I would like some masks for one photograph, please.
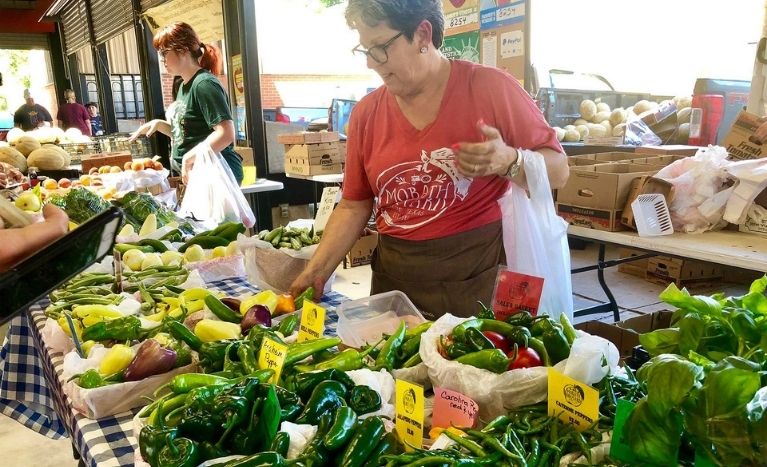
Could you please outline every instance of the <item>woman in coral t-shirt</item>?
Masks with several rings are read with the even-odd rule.
[[[356,241],[373,209],[380,237],[374,261],[371,294],[400,289],[432,320],[447,312],[468,317],[477,312],[476,300],[490,301],[498,266],[503,260],[501,213],[497,202],[513,181],[517,186],[526,187],[524,167],[516,148],[536,151],[543,154],[552,188],[562,187],[569,173],[566,158],[555,134],[517,80],[503,71],[458,60],[447,60],[439,51],[443,37],[444,18],[439,0],[410,0],[406,9],[396,9],[385,1],[351,0],[346,10],[347,23],[359,33],[360,43],[353,51],[366,57],[368,66],[381,76],[385,84],[361,100],[352,113],[349,128],[343,197],[326,226],[321,244],[304,273],[293,283],[293,293],[313,285],[318,291]]]

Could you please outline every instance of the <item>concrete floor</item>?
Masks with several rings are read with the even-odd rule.
[[[71,444],[69,439],[51,440],[29,430],[22,425],[7,417],[0,415],[0,450],[3,454],[2,465],[10,467],[45,466],[72,467],[77,465],[71,454]],[[605,273],[606,279],[621,308],[621,318],[626,319],[644,313],[667,309],[667,306],[659,301],[658,296],[665,286],[652,284],[640,278],[618,272],[616,268],[610,268]],[[339,267],[333,289],[353,299],[362,298],[369,294],[371,272],[369,266],[346,269]],[[605,299],[603,292],[597,280],[596,271],[573,275],[573,287],[575,308],[579,309],[598,303]],[[572,250],[572,268],[594,264],[597,256],[596,246],[591,245],[584,250]],[[721,284],[720,288],[726,293],[734,295],[746,292],[748,287],[742,284]],[[612,322],[612,313],[598,315],[593,315],[576,321],[596,319]],[[617,257],[617,250],[608,249],[608,258]],[[4,336],[6,330],[0,327],[0,336]]]

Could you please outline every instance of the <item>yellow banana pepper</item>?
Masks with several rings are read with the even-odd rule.
[[[149,320],[158,322],[162,322],[166,315],[167,315],[167,311],[161,311],[145,317],[145,318]]]
[[[134,357],[133,349],[123,344],[115,344],[106,354],[100,364],[99,369],[99,373],[105,376],[117,373],[128,367]]]
[[[162,299],[161,297],[161,302],[168,304],[171,307],[177,307],[181,304],[181,300],[179,298],[173,297],[163,297]]]
[[[180,301],[180,303],[186,303],[190,301],[200,300],[204,300],[205,297],[211,293],[211,292],[206,289],[200,288],[192,288],[186,290],[180,294],[178,298]]]
[[[84,318],[89,316],[98,317],[118,318],[123,315],[119,312],[105,305],[78,305],[73,308],[72,316],[78,318]]]
[[[193,313],[199,311],[203,309],[205,305],[203,300],[193,300],[195,301],[190,301],[185,304],[187,311],[187,313]]]
[[[203,319],[198,322],[194,329],[194,334],[204,342],[210,342],[228,339],[236,339],[240,337],[240,327],[238,324],[209,319]]]
[[[171,336],[167,333],[163,332],[155,335],[153,338],[155,340],[163,347],[167,348],[171,346],[173,338],[172,340]]]
[[[60,326],[67,335],[71,338],[72,334],[67,320],[65,316],[61,316],[57,321]],[[73,322],[76,334],[78,338],[81,338],[83,329],[82,323],[78,320],[73,318]]]
[[[240,307],[241,314],[245,315],[250,308],[255,305],[263,305],[267,307],[272,315],[275,313],[279,298],[275,292],[271,290],[265,290],[255,295],[242,300]]]
[[[90,315],[86,316],[81,320],[85,328],[92,326],[97,323],[114,319],[117,319],[111,317],[95,315]]]
[[[168,311],[168,315],[172,318],[176,319],[181,317],[183,313],[182,309],[178,307],[177,307]]]
[[[81,348],[85,357],[88,357],[90,352],[95,344],[96,344],[96,342],[92,340],[91,340],[86,341],[81,343]]]

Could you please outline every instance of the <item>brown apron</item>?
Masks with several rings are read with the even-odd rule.
[[[469,231],[442,238],[422,241],[403,240],[383,235],[379,236],[379,242],[373,257],[371,295],[392,290],[400,290],[406,294],[427,319],[434,320],[446,313],[466,317],[474,315],[479,311],[478,300],[490,306],[498,266],[503,261],[502,222],[498,221]]]

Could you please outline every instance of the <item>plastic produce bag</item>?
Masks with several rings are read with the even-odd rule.
[[[573,314],[572,289],[570,267],[570,254],[567,236],[567,222],[560,218],[556,213],[543,157],[540,153],[524,150],[519,153],[523,160],[524,168],[530,193],[529,197],[523,189],[515,185],[498,201],[501,207],[503,222],[503,238],[508,270],[544,278],[544,285],[539,307],[539,311],[556,318],[563,312],[572,322]]]
[[[194,148],[196,155],[180,210],[181,215],[188,216],[204,221],[206,226],[212,228],[226,221],[242,222],[246,227],[253,227],[255,223],[255,216],[239,187],[230,169],[220,154],[214,152],[209,145],[203,143]]]
[[[424,363],[428,368],[428,372],[433,386],[445,388],[460,392],[473,399],[480,407],[480,418],[486,422],[497,416],[506,413],[510,409],[543,401],[547,396],[547,368],[541,367],[514,370],[499,374],[446,359],[439,353],[438,344],[440,335],[449,335],[454,327],[471,318],[459,318],[448,313],[439,318],[422,336],[419,352]],[[563,366],[561,361],[558,366]]]
[[[761,208],[761,206],[756,205],[752,205],[754,200],[767,186],[767,160],[763,159],[757,159],[753,160],[746,160],[731,163],[725,170],[732,176],[737,178],[738,182],[727,203],[723,217],[727,221],[736,224],[742,224],[746,219],[750,207]]]
[[[655,177],[667,180],[674,185],[674,197],[669,208],[675,230],[690,233],[698,233],[723,228],[727,224],[723,219],[725,207],[734,188],[729,186],[729,177],[725,169],[732,163],[727,160],[728,154],[723,147],[709,146],[698,150],[694,156],[679,160],[660,170]]]

